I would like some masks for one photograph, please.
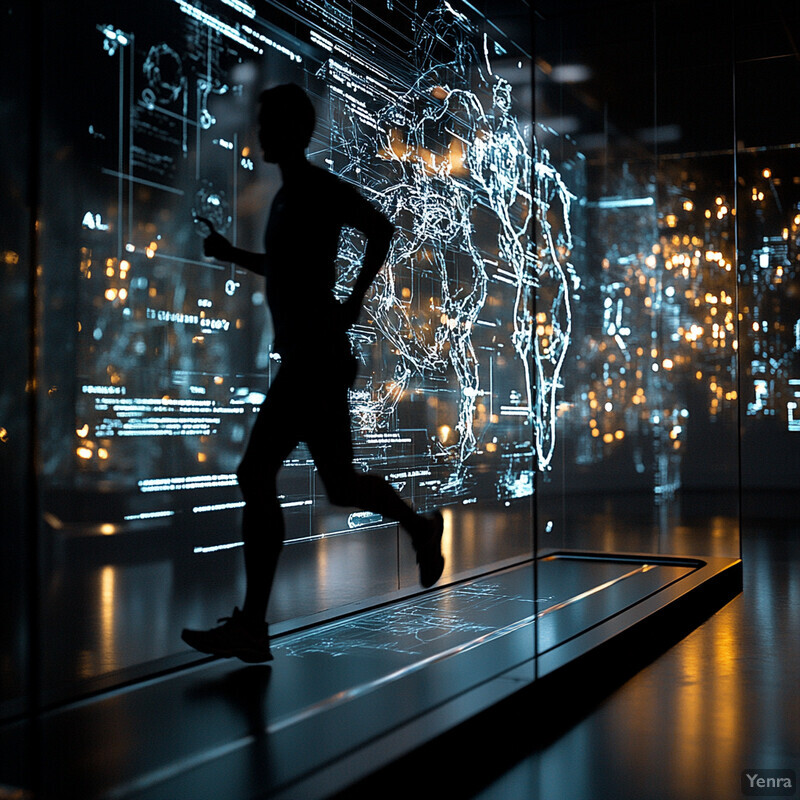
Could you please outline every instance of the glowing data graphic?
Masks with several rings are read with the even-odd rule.
[[[395,223],[397,234],[350,339],[360,367],[350,400],[358,469],[383,475],[420,510],[488,501],[502,505],[532,496],[537,472],[547,477],[559,462],[593,482],[598,466],[612,462],[663,498],[679,490],[692,430],[707,424],[733,424],[738,402],[750,417],[780,416],[790,432],[798,429],[798,311],[780,287],[792,278],[797,265],[798,197],[789,169],[753,169],[739,202],[739,253],[734,245],[734,196],[711,188],[680,161],[661,164],[657,177],[623,162],[597,183],[592,162],[568,137],[532,121],[530,52],[464,2],[380,3],[380,9],[311,0],[263,3],[152,0],[135,9],[90,8],[74,19],[94,91],[68,107],[79,141],[70,178],[82,188],[73,207],[57,194],[68,247],[78,254],[77,350],[63,370],[79,377],[73,388],[71,448],[47,447],[49,473],[92,494],[101,485],[120,502],[97,511],[98,521],[171,526],[179,516],[218,532],[197,542],[200,551],[233,545],[240,499],[234,475],[253,421],[279,364],[260,278],[202,257],[203,216],[239,246],[259,251],[270,203],[280,183],[276,168],[262,164],[254,124],[258,92],[268,86],[293,80],[310,92],[319,116],[308,158],[352,184]],[[308,452],[301,446],[286,463],[280,487],[292,537],[301,539],[387,524],[374,514],[335,512],[328,507]],[[335,295],[346,298],[363,257],[364,242],[356,231],[343,232]],[[319,210],[308,197],[309,231]],[[292,311],[305,320],[301,298]]]
[[[352,184],[395,223],[398,232],[350,339],[360,370],[350,398],[357,467],[384,476],[420,510],[488,501],[505,505],[532,495],[535,471],[549,469],[557,447],[556,422],[580,281],[572,260],[576,193],[570,184],[584,167],[575,147],[563,141],[555,162],[519,96],[531,90],[530,54],[466,4],[439,2],[424,8],[388,2],[378,18],[360,7],[300,0],[293,4],[154,0],[143,9],[117,9],[80,23],[97,95],[84,103],[80,124],[85,187],[72,234],[80,254],[74,448],[53,458],[50,468],[91,493],[100,484],[117,497],[112,523],[168,526],[188,516],[190,527],[223,530],[197,544],[197,553],[236,545],[236,514],[242,505],[234,475],[255,416],[278,366],[262,280],[242,270],[202,257],[203,217],[240,247],[259,251],[270,203],[280,183],[277,170],[261,163],[254,122],[258,93],[267,86],[294,80],[309,92],[319,115],[308,158]],[[328,509],[308,453],[303,446],[286,461],[280,489],[291,538],[299,539],[385,524],[376,514],[337,514]],[[344,300],[359,268],[365,245],[356,231],[342,233],[336,294]],[[320,210],[308,197],[309,229]],[[292,313],[305,316],[301,297]]]

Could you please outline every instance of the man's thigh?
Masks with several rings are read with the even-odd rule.
[[[314,418],[304,432],[303,439],[307,444],[318,471],[326,484],[345,473],[350,474],[353,469],[353,448],[349,408],[346,390],[336,392],[326,393],[317,407]]]
[[[258,462],[277,471],[283,461],[300,441],[306,443],[323,480],[341,470],[352,471],[353,450],[347,387],[338,374],[326,365],[297,364],[289,366],[282,365],[268,392],[253,429],[245,456],[246,462]]]

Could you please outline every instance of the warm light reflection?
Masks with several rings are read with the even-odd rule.
[[[441,545],[442,552],[444,556],[446,564],[452,564],[454,559],[454,554],[453,550],[454,546],[453,527],[454,529],[454,516],[452,508],[448,507],[441,508],[444,524]],[[463,540],[459,536],[459,546]],[[476,540],[476,537],[471,537],[472,542]],[[461,518],[459,518],[459,525],[461,525]]]
[[[683,678],[681,691],[677,703],[681,710],[683,723],[677,727],[675,740],[671,744],[676,762],[676,771],[687,793],[709,781],[708,771],[712,770],[711,782],[720,785],[741,770],[740,752],[741,742],[737,740],[737,732],[743,732],[744,720],[742,714],[744,685],[739,676],[739,638],[732,614],[721,614],[714,618],[714,635],[690,637],[678,650]],[[714,740],[714,758],[709,758],[705,744]]]
[[[103,671],[107,671],[118,666],[118,655],[116,641],[115,610],[117,573],[113,566],[107,565],[101,569],[99,577],[100,583],[100,616],[99,665]]]

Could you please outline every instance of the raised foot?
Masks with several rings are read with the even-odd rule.
[[[416,558],[419,568],[420,584],[425,588],[432,586],[438,581],[444,571],[445,561],[441,551],[441,544],[444,522],[441,512],[437,510],[425,518],[422,529],[414,536],[414,546],[416,553]]]

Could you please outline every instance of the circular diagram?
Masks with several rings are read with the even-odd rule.
[[[216,189],[210,181],[205,181],[195,195],[195,200],[192,211],[194,217],[207,219],[213,225],[216,232],[222,234],[226,233],[232,221],[228,199],[224,191]],[[196,225],[195,230],[199,236],[204,237],[209,233],[205,225]]]

